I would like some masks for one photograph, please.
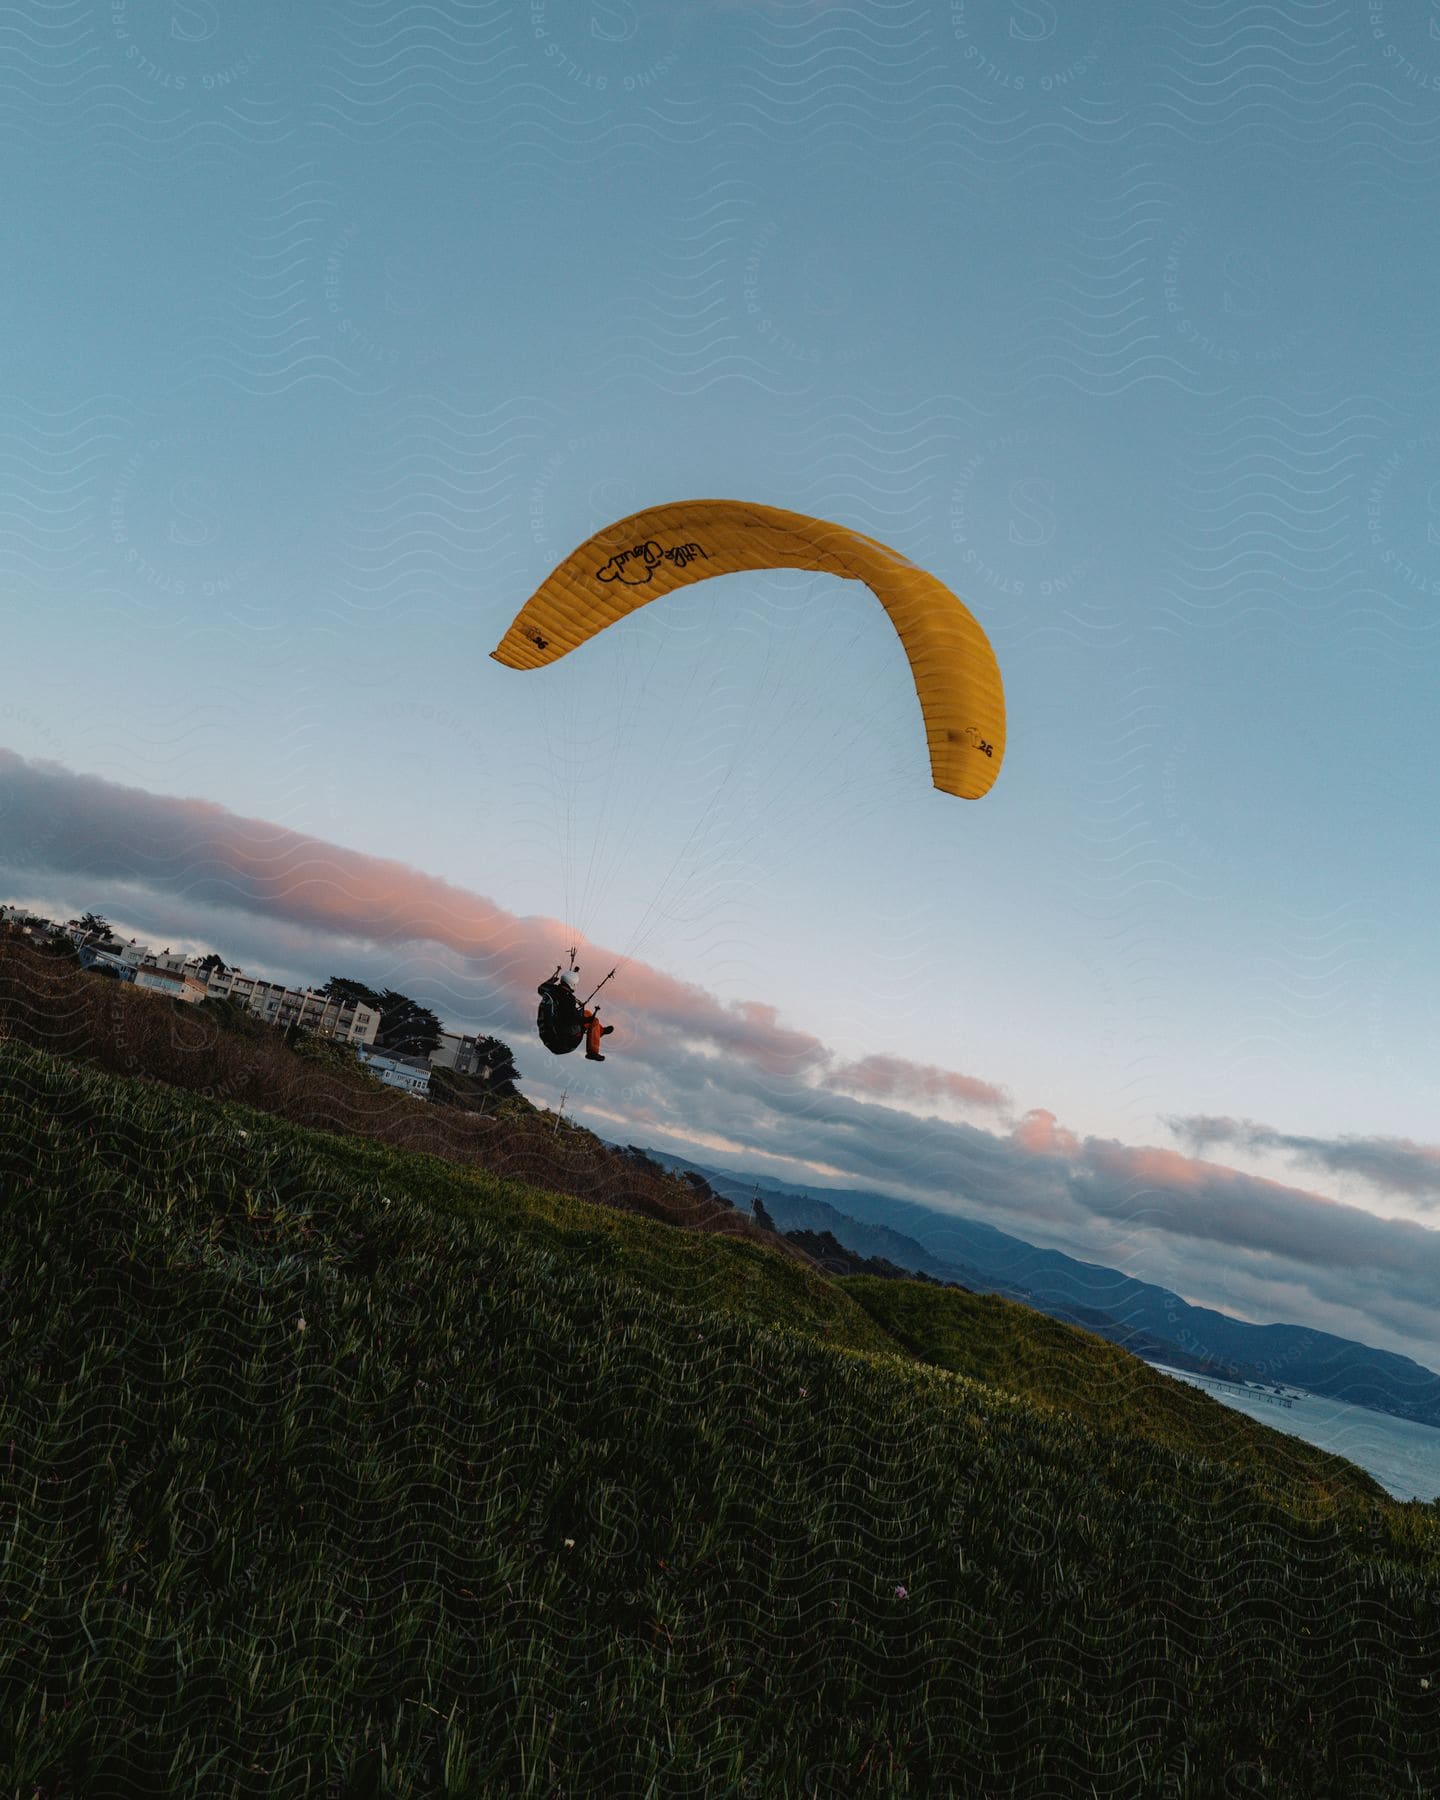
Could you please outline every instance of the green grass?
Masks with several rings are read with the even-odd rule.
[[[1398,1508],[1294,1470],[1288,1488],[1264,1460],[1195,1454],[1101,1417],[1105,1374],[1080,1406],[1051,1358],[1084,1375],[1086,1333],[1056,1351],[998,1314],[981,1316],[979,1360],[1032,1392],[918,1362],[895,1335],[958,1356],[964,1315],[943,1292],[930,1321],[900,1283],[890,1326],[869,1286],[831,1284],[756,1246],[593,1208],[428,1158],[304,1130],[251,1110],[87,1071],[30,1048],[0,1048],[0,1790],[33,1795],[801,1794],[1430,1796],[1440,1778],[1440,1565],[1434,1509]]]
[[[1091,1333],[997,1297],[869,1276],[850,1276],[838,1282],[895,1341],[928,1364],[1019,1393],[1078,1418],[1104,1433],[1142,1437],[1185,1453],[1215,1458],[1248,1472],[1259,1483],[1301,1505],[1331,1500],[1354,1503],[1383,1502],[1384,1490],[1370,1476],[1342,1458],[1224,1408],[1204,1393],[1159,1373],[1138,1358]]]
[[[381,1144],[284,1126],[240,1107],[225,1109],[266,1131],[267,1143],[287,1154],[305,1153],[323,1158],[327,1181],[338,1189],[360,1193],[404,1193],[445,1218],[483,1222],[518,1244],[583,1262],[597,1276],[626,1280],[658,1296],[768,1324],[781,1320],[834,1346],[859,1350],[894,1350],[895,1343],[862,1306],[810,1267],[742,1239],[697,1233],[414,1152],[399,1151]]]

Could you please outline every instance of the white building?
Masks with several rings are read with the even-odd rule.
[[[161,961],[150,954],[149,947],[132,938],[127,941],[112,933],[109,937],[101,937],[87,931],[79,921],[72,920],[59,927],[48,921],[41,921],[47,933],[67,935],[78,950],[98,952],[134,969],[147,961]],[[183,966],[184,958],[164,961],[165,968]],[[0,909],[1,916],[17,909]]]
[[[378,1075],[385,1084],[400,1088],[418,1098],[428,1098],[430,1073],[430,1066],[425,1059],[407,1057],[395,1052],[379,1052],[366,1046],[356,1050],[360,1061]]]
[[[145,964],[159,969],[177,972],[188,970],[203,978],[198,957],[170,951],[168,947],[165,951],[157,953],[145,952],[139,960]],[[108,943],[105,948],[111,947]]]
[[[0,908],[0,923],[12,926],[34,942],[42,942],[53,936],[59,928],[51,922],[23,907],[6,906]]]
[[[77,947],[83,963],[99,962],[114,966],[132,979],[137,969],[149,960],[148,947],[140,944],[134,939],[127,941],[112,937],[104,940],[92,938],[89,942],[80,942]]]
[[[134,981],[137,973],[137,963],[110,949],[90,944],[81,946],[78,951],[81,966],[87,970],[104,969],[124,980]]]
[[[190,1003],[201,1003],[207,996],[206,983],[196,975],[186,970],[170,970],[143,963],[135,972],[135,985],[139,988],[163,994]]]
[[[110,966],[129,979],[148,954],[148,947],[132,939],[126,941],[114,936],[102,939],[86,932],[79,922],[73,920],[62,926],[25,908],[7,905],[0,907],[0,925],[10,925],[36,943],[67,936],[78,951],[85,966]]]

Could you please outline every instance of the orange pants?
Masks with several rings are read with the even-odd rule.
[[[585,1029],[586,1055],[592,1057],[599,1055],[603,1029],[598,1014],[585,1007],[582,1011],[582,1019]]]

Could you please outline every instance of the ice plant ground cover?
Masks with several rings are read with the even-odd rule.
[[[958,1314],[925,1323],[921,1284],[872,1284],[904,1294],[892,1337],[864,1281],[834,1284],[752,1243],[609,1212],[424,1155],[308,1130],[248,1108],[88,1069],[25,1044],[0,1043],[0,1786],[30,1794],[782,1794],[1430,1795],[1440,1781],[1440,1524],[1434,1507],[1398,1506],[1338,1459],[1217,1431],[1212,1455],[1103,1415],[1119,1364],[1099,1363],[1069,1409],[1043,1354],[1017,1358],[1022,1381],[1048,1368],[1051,1391],[1029,1396],[916,1360],[902,1336],[956,1357]]]

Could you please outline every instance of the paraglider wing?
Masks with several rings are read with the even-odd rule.
[[[884,545],[841,525],[763,505],[727,500],[694,500],[655,507],[622,519],[595,534],[563,561],[522,608],[492,656],[512,669],[536,669],[554,662],[649,601],[710,576],[773,568],[799,568],[865,582],[886,609],[908,657],[925,724],[935,787],[970,800],[986,794],[996,778],[1004,752],[1005,717],[1002,681],[993,649],[975,617],[942,582]]]

